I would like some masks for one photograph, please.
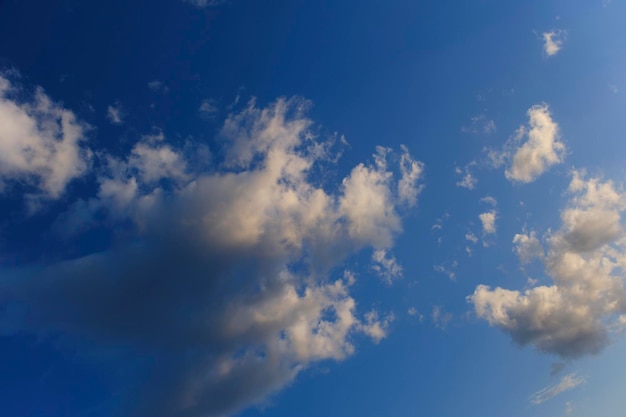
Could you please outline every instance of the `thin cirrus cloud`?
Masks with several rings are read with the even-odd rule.
[[[522,292],[500,288],[492,289],[485,285],[479,285],[468,299],[474,305],[477,316],[508,333],[517,344],[532,345],[542,351],[559,355],[564,358],[573,358],[600,352],[610,342],[612,333],[621,328],[626,316],[626,307],[622,268],[626,263],[626,240],[620,220],[626,208],[626,196],[610,181],[603,181],[598,178],[586,178],[583,172],[574,171],[568,191],[572,197],[561,213],[562,226],[555,232],[548,233],[546,255],[533,233],[516,235],[514,242],[523,263],[537,258],[542,262],[546,273],[553,281],[552,285],[535,286]]]
[[[571,373],[566,375],[557,383],[546,387],[534,393],[530,397],[530,402],[535,405],[541,404],[553,398],[562,393],[573,389],[587,382],[585,378],[574,373]]]
[[[125,157],[103,156],[103,168],[96,173],[98,188],[92,197],[77,201],[59,222],[72,222],[76,233],[97,226],[96,217],[111,227],[132,224],[128,243],[78,258],[35,268],[18,267],[2,270],[2,296],[16,314],[2,320],[3,329],[37,334],[60,333],[71,343],[78,340],[96,351],[110,351],[117,367],[128,370],[124,388],[129,401],[120,412],[124,415],[159,417],[222,416],[259,402],[286,385],[311,364],[323,360],[343,360],[355,351],[354,338],[361,334],[376,342],[386,336],[394,316],[373,310],[360,315],[350,289],[357,278],[349,271],[342,271],[342,261],[365,248],[371,248],[380,273],[391,278],[401,273],[401,265],[388,253],[402,229],[401,212],[415,206],[420,189],[423,165],[412,158],[404,147],[399,155],[389,148],[377,147],[373,163],[359,163],[341,182],[335,193],[329,193],[311,181],[310,174],[316,165],[334,163],[329,152],[319,152],[320,142],[312,133],[312,121],[306,117],[307,101],[283,98],[263,108],[250,101],[245,109],[228,117],[219,135],[224,144],[223,161],[199,166],[191,160],[202,148],[178,149],[168,144],[163,134],[143,137]]]

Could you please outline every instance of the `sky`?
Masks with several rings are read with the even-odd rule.
[[[363,417],[472,416],[491,417],[625,417],[626,353],[626,233],[624,227],[626,167],[626,4],[621,0],[438,1],[178,0],[149,1],[3,0],[0,9],[0,415],[15,417]]]

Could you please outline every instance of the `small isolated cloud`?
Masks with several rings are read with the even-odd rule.
[[[440,329],[445,330],[450,321],[453,319],[453,315],[451,313],[447,312],[440,306],[433,306],[431,317],[432,321],[436,328]]]
[[[472,190],[476,187],[478,181],[476,177],[471,173],[471,167],[475,166],[476,162],[474,161],[462,168],[458,167],[455,169],[455,173],[461,176],[460,180],[456,182],[456,186]]]
[[[458,265],[458,263],[455,259],[450,265],[451,266],[447,266],[443,264],[438,265],[434,265],[433,269],[434,267],[435,272],[442,274],[447,275],[449,279],[453,281],[456,280],[456,274],[454,270],[455,270]]]
[[[541,404],[553,398],[562,393],[573,389],[586,382],[585,378],[577,375],[576,373],[570,373],[562,378],[560,382],[557,383],[544,388],[536,392],[530,396],[530,402],[535,405]]]
[[[565,403],[565,413],[568,417],[569,416],[573,413],[574,409],[573,403],[569,401]]]
[[[527,112],[529,119],[528,125],[519,127],[515,134],[504,146],[502,151],[490,149],[485,149],[490,165],[496,168],[508,164],[505,174],[506,178],[514,182],[529,183],[535,180],[554,165],[562,163],[566,152],[566,147],[559,139],[559,128],[557,123],[553,120],[547,104],[533,105]],[[521,143],[525,138],[525,142]]]
[[[473,232],[469,232],[465,235],[465,239],[475,244],[477,243],[479,239],[478,238]]]
[[[397,261],[395,257],[388,255],[386,250],[381,249],[373,252],[372,257],[372,268],[379,277],[389,284],[391,284],[394,280],[402,277],[403,268]]]
[[[568,191],[571,195],[570,201],[561,212],[561,227],[547,236],[547,251],[542,250],[533,233],[517,235],[514,243],[522,261],[541,256],[546,274],[553,280],[553,285],[542,285],[520,291],[479,285],[468,300],[474,304],[477,316],[508,333],[517,344],[524,345],[530,344],[542,351],[556,354],[566,359],[599,352],[610,342],[610,335],[618,333],[626,310],[626,295],[624,289],[624,269],[626,265],[626,239],[621,219],[626,209],[626,195],[611,182],[596,178],[586,179],[583,173],[574,172]]]
[[[480,199],[481,204],[482,203],[485,203],[490,205],[494,207],[497,206],[497,201],[494,197],[490,196],[487,196]]]
[[[107,118],[111,123],[115,125],[119,125],[123,124],[124,112],[118,102],[117,104],[108,106],[107,111]]]
[[[20,87],[8,78],[0,74],[0,194],[11,184],[19,184],[28,188],[23,193],[33,205],[37,205],[36,199],[45,198],[57,198],[62,195],[69,182],[85,174],[90,166],[92,153],[87,147],[86,133],[89,127],[79,120],[75,114],[56,103],[40,88],[36,89],[34,95],[26,100],[18,99],[22,92]]]
[[[148,88],[152,91],[155,92],[168,93],[169,89],[162,81],[158,80],[154,80],[147,83]]]
[[[471,122],[469,126],[463,126],[460,130],[465,133],[480,134],[490,135],[496,131],[496,125],[494,121],[488,118],[483,114],[475,116],[470,119]]]
[[[479,216],[480,222],[481,220],[483,234],[487,235],[488,234],[496,234],[496,218],[497,212],[494,210],[490,210],[492,211],[481,213]]]
[[[544,43],[544,51],[547,56],[551,56],[555,55],[560,51],[567,36],[567,32],[563,30],[551,30],[553,31],[543,33],[542,36]]]
[[[212,99],[204,99],[199,107],[199,111],[202,116],[208,118],[212,118],[216,116],[219,112],[219,108],[216,100]]]
[[[423,322],[424,318],[423,314],[421,314],[415,307],[411,307],[407,310],[407,314],[412,317],[416,317],[419,321],[421,323]]]

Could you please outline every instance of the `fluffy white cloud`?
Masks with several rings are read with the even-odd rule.
[[[156,358],[136,384],[142,388],[132,396],[140,402],[134,416],[223,416],[261,400],[292,381],[310,363],[329,359],[340,360],[354,352],[353,336],[363,334],[377,341],[385,337],[393,315],[381,317],[375,310],[359,317],[350,289],[355,277],[350,272],[336,277],[345,258],[368,246],[374,250],[374,261],[382,273],[395,276],[402,272],[396,260],[386,254],[402,227],[397,207],[415,205],[422,165],[411,158],[405,148],[399,157],[388,148],[378,148],[372,164],[358,164],[331,194],[310,175],[318,164],[332,163],[320,149],[304,113],[308,105],[303,100],[281,100],[263,109],[252,101],[242,112],[228,116],[220,135],[224,145],[222,162],[193,168],[188,153],[168,146],[160,135],[142,139],[125,159],[108,157],[97,196],[76,206],[81,218],[104,216],[114,224],[133,224],[130,241],[110,250],[41,268],[5,270],[0,289],[8,302],[27,308],[17,308],[22,331],[57,331],[103,347],[127,346],[142,356]],[[400,161],[394,173],[387,160]],[[116,366],[124,366],[123,359],[116,360]]]
[[[551,385],[540,390],[531,395],[530,399],[531,403],[538,405],[553,398],[562,393],[573,389],[586,382],[585,378],[577,375],[576,373],[571,373],[562,377],[561,381],[553,385]]]
[[[509,180],[528,183],[533,181],[552,166],[562,162],[565,154],[565,145],[559,141],[559,133],[558,124],[554,122],[546,105],[535,105],[528,110],[529,122],[528,127],[522,127],[518,133],[518,139],[527,136],[527,141],[514,151],[511,164],[505,173]]]
[[[573,195],[567,207],[561,212],[562,227],[548,236],[548,250],[543,258],[546,274],[555,282],[550,286],[538,286],[521,292],[479,285],[469,299],[474,305],[477,316],[509,333],[518,344],[534,344],[538,349],[565,357],[573,357],[600,351],[609,341],[610,332],[616,331],[626,309],[623,269],[626,265],[626,241],[620,219],[626,207],[626,196],[610,182],[594,178],[586,180],[581,173],[575,172],[569,190]],[[521,257],[541,255],[531,232],[531,235],[517,235],[517,242]]]
[[[482,229],[484,234],[496,234],[496,214],[497,214],[495,210],[490,210],[492,211],[481,213],[479,216],[482,225]]]
[[[552,56],[557,54],[561,49],[566,38],[567,32],[563,30],[555,30],[543,33],[542,36],[544,43],[544,51],[547,56]]]
[[[542,259],[544,255],[543,247],[536,236],[534,231],[532,231],[528,234],[516,234],[513,239],[514,249],[518,256],[522,264],[526,264],[536,258]]]
[[[78,120],[75,114],[52,101],[39,87],[32,98],[26,102],[18,99],[20,91],[9,79],[0,74],[0,192],[11,182],[19,182],[35,188],[33,195],[56,198],[61,195],[70,181],[84,174],[88,170],[91,153],[85,146],[85,139],[86,126]]]

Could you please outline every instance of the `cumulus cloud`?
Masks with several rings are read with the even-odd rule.
[[[0,75],[0,193],[4,190],[8,184],[19,183],[33,188],[27,192],[33,198],[39,197],[58,198],[64,191],[69,182],[83,175],[89,168],[91,153],[86,146],[86,135],[87,126],[79,121],[75,114],[52,101],[41,88],[36,89],[34,95],[26,100],[20,100],[21,92],[19,86],[4,76]]]
[[[580,376],[575,373],[570,373],[562,378],[560,382],[557,383],[544,388],[536,392],[529,397],[532,404],[537,405],[541,404],[553,398],[562,393],[573,389],[586,382],[585,378]]]
[[[514,152],[511,165],[506,171],[506,176],[509,180],[527,183],[533,181],[552,166],[563,161],[565,150],[565,145],[559,141],[559,135],[558,124],[552,120],[548,107],[545,105],[535,105],[529,109],[528,113],[529,119],[529,127],[523,130],[528,139],[525,143]]]
[[[394,275],[400,270],[395,260],[386,255],[402,228],[398,207],[411,207],[419,187],[419,178],[406,148],[399,156],[388,148],[378,148],[372,164],[358,164],[331,194],[311,177],[315,165],[328,163],[316,149],[317,138],[310,132],[312,123],[305,115],[308,103],[299,99],[282,99],[261,109],[252,100],[242,112],[228,116],[219,136],[224,145],[221,162],[208,163],[200,169],[191,165],[188,152],[168,146],[161,136],[142,139],[125,158],[108,157],[97,195],[79,205],[82,217],[106,217],[111,224],[130,228],[128,242],[98,253],[38,267],[26,266],[0,271],[3,309],[0,315],[0,326],[31,332],[62,335],[100,350],[109,349],[117,367],[128,370],[128,397],[132,407],[120,411],[134,417],[224,416],[260,401],[291,382],[313,362],[325,360],[340,360],[355,352],[354,339],[360,334],[378,341],[385,336],[394,317],[373,310],[360,317],[351,290],[355,274],[341,272],[343,260],[364,248],[372,248],[381,271]],[[390,160],[400,161],[394,172]]]
[[[534,231],[532,231],[528,234],[516,234],[513,239],[514,249],[518,256],[521,263],[526,264],[537,258],[541,259],[544,255],[543,247],[537,238]]]
[[[561,49],[566,38],[567,32],[563,30],[551,30],[553,31],[543,33],[542,36],[544,43],[544,51],[547,56],[552,56],[557,54]]]
[[[626,265],[626,241],[620,217],[626,208],[626,196],[610,181],[603,181],[598,178],[586,179],[583,173],[575,172],[569,187],[571,197],[568,204],[561,212],[562,226],[547,237],[547,251],[542,257],[546,274],[553,280],[553,285],[529,288],[523,292],[499,288],[491,289],[484,285],[478,286],[473,295],[468,298],[474,305],[477,316],[502,329],[521,345],[531,344],[543,351],[569,358],[601,351],[610,341],[610,334],[618,329],[626,308],[623,270]],[[522,260],[539,256],[543,253],[532,234],[517,235],[515,244]]]
[[[483,234],[496,234],[496,214],[497,214],[495,210],[490,210],[492,211],[481,213],[479,216],[482,226]]]
[[[512,138],[506,143],[501,151],[490,149],[485,149],[490,165],[497,168],[503,165],[508,165],[505,174],[506,178],[514,182],[528,183],[532,182],[553,166],[563,162],[567,148],[560,140],[559,128],[557,123],[553,120],[547,104],[533,105],[527,112],[529,119],[528,125],[520,127]]]

